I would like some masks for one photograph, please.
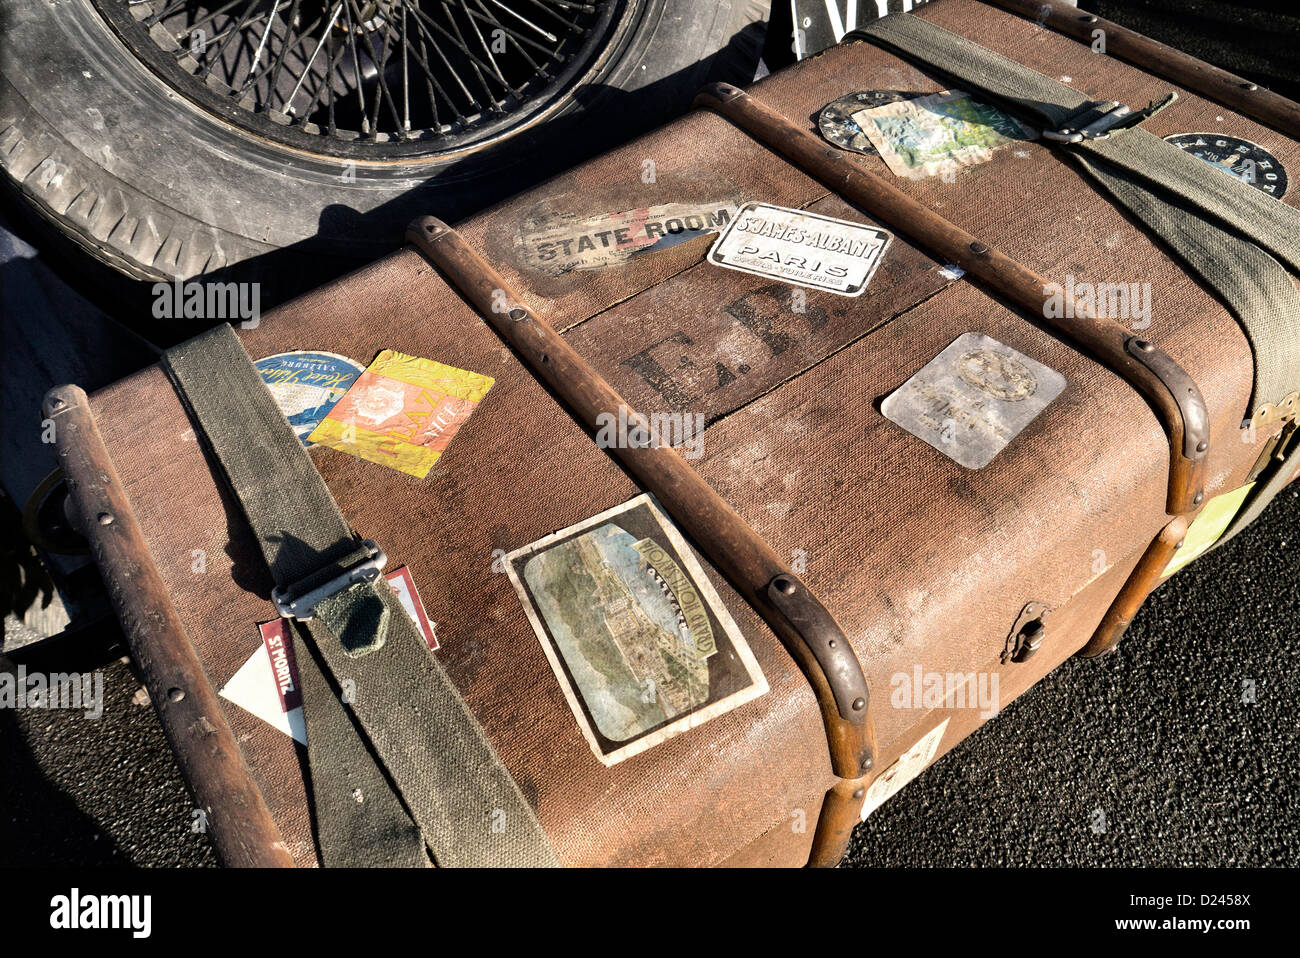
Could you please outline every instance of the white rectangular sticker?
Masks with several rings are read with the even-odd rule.
[[[945,719],[942,723],[929,732],[908,750],[876,779],[867,790],[861,814],[863,821],[882,804],[919,775],[934,757],[942,740],[949,720]]]
[[[744,206],[711,248],[708,258],[715,265],[776,279],[792,284],[853,297],[864,291],[893,238],[891,233],[875,227],[797,210],[760,203],[751,203]]]
[[[1067,381],[1058,372],[985,335],[971,332],[961,335],[883,401],[882,415],[968,469],[982,469],[1062,392]]]
[[[263,642],[220,691],[220,695],[305,745],[306,735],[298,673],[291,634],[287,619],[276,619],[258,625]],[[438,650],[439,644],[435,633],[436,623],[430,623],[408,567],[402,566],[384,575],[385,579],[394,590],[402,606],[416,625],[430,650]]]

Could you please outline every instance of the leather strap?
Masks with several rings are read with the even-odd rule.
[[[326,862],[377,863],[389,853],[408,863],[413,859],[411,817],[441,866],[554,866],[558,861],[533,811],[454,686],[385,581],[377,575],[356,582],[319,603],[311,620],[298,623],[322,675],[335,690],[323,695],[324,684],[313,683],[315,696],[303,695],[319,839],[343,843],[322,853]],[[351,529],[232,329],[224,324],[164,353],[163,363],[241,505],[279,589],[298,594],[347,572],[368,551]],[[357,748],[327,704],[339,689],[349,691],[345,720],[355,724]],[[383,795],[385,770],[410,813]],[[367,744],[383,768],[368,757]]]

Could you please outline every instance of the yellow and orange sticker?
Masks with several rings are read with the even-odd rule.
[[[418,478],[424,478],[494,383],[491,377],[390,350],[382,351],[309,436],[309,441],[393,468]]]

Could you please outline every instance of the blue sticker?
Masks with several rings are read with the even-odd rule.
[[[275,355],[258,360],[254,364],[276,399],[277,404],[304,446],[315,445],[306,438],[349,389],[365,367],[343,356],[323,352],[295,351]]]

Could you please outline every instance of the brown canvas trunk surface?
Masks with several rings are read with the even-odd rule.
[[[463,238],[637,410],[703,413],[708,424],[693,468],[783,557],[835,615],[860,662],[871,692],[878,751],[870,776],[910,774],[898,760],[942,726],[921,764],[947,751],[991,716],[974,702],[903,702],[897,692],[920,674],[995,676],[1002,708],[1088,641],[1137,562],[1165,524],[1169,445],[1158,417],[1131,385],[999,297],[948,270],[899,228],[866,292],[856,299],[808,289],[802,312],[792,306],[792,286],[707,262],[712,235],[593,268],[554,273],[529,245],[541,226],[675,203],[713,209],[756,201],[871,225],[882,225],[719,115],[702,110],[459,225]],[[514,587],[493,560],[633,499],[642,491],[418,249],[409,247],[279,309],[238,334],[252,359],[292,350],[328,351],[367,364],[385,348],[495,377],[489,393],[424,480],[318,445],[309,454],[353,528],[411,571],[441,645],[435,654],[467,702],[566,866],[805,864],[825,795],[836,783],[815,691],[775,634],[701,554],[696,553],[762,670],[768,692],[608,767],[592,753]],[[1237,438],[1250,401],[1252,354],[1247,338],[1224,306],[1058,152],[1036,141],[1012,143],[950,181],[896,178],[877,155],[841,154],[1050,280],[1152,284],[1152,323],[1143,334],[1173,356],[1201,388],[1211,421],[1206,497],[1241,486],[1260,451]],[[275,618],[270,578],[236,502],[220,481],[166,373],[154,366],[93,395],[90,408],[176,612],[214,690],[224,688],[261,643],[257,625]],[[960,336],[974,331],[1061,373],[1066,388],[983,469],[968,469],[883,417],[880,403]],[[1300,145],[1272,129],[1031,21],[973,0],[936,0],[916,13],[1092,96],[1143,105],[1177,88],[1179,100],[1144,124],[1155,135],[1218,130],[1264,146],[1287,167],[1300,171]],[[859,89],[935,93],[946,85],[874,44],[850,41],[755,85],[750,95],[810,133],[826,103]],[[316,864],[304,751],[281,731],[223,699],[224,713],[293,861]],[[1042,648],[1026,662],[1002,661],[1020,612],[1032,601],[1049,610]],[[128,603],[132,581],[108,584]]]

